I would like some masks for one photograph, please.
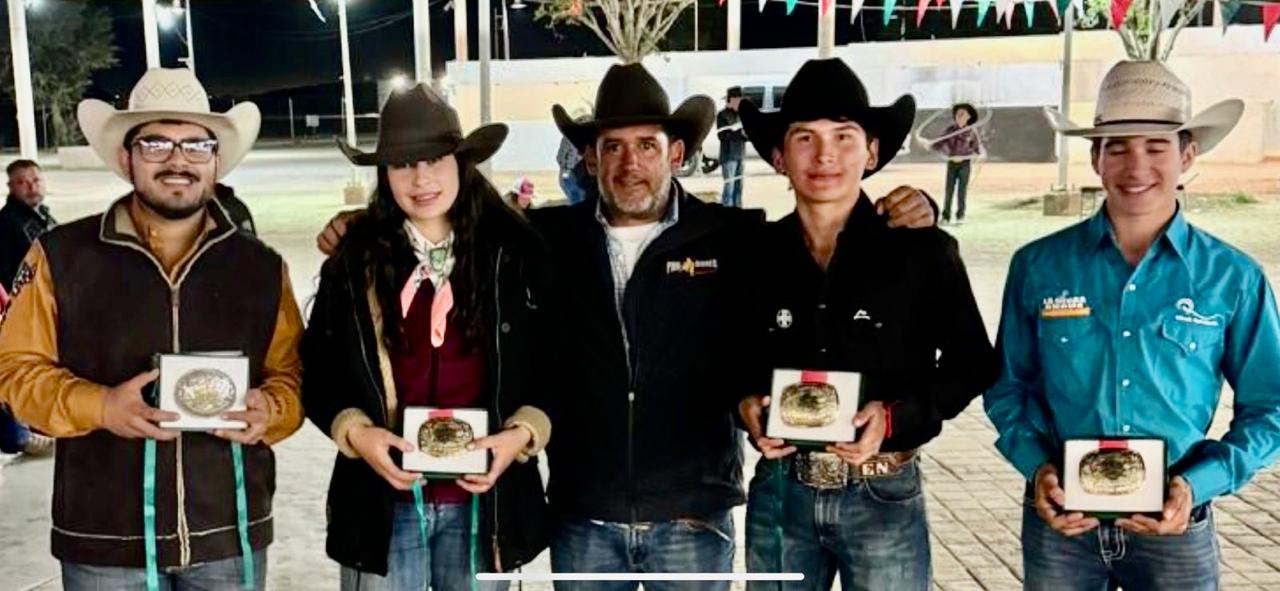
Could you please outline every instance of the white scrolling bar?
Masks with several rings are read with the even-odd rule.
[[[477,573],[476,578],[482,581],[544,582],[565,581],[803,581],[805,576],[801,573],[637,573],[626,572],[622,573]]]

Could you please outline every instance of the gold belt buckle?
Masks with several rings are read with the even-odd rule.
[[[821,490],[841,489],[846,486],[849,475],[849,468],[840,457],[832,453],[826,452],[811,452],[798,456],[796,464],[797,472],[797,478],[805,485]]]
[[[856,466],[854,470],[858,478],[867,479],[884,478],[898,475],[915,457],[913,452],[906,452],[902,453],[883,453],[875,455],[866,461]]]

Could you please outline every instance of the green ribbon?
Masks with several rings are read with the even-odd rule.
[[[478,591],[480,582],[476,579],[477,569],[480,560],[478,553],[479,521],[480,495],[472,495],[471,506],[471,510],[470,537],[469,541],[470,557],[469,571],[471,584],[470,585],[472,591]]]
[[[478,565],[480,560],[478,540],[479,536],[479,523],[480,495],[472,495],[470,506],[469,557],[469,578],[471,591],[479,591],[479,583],[476,578]],[[423,544],[424,551],[429,552],[424,495],[421,480],[414,482],[412,486],[415,508],[417,514],[420,538]]]
[[[146,563],[146,586],[148,591],[158,591],[159,586],[156,529],[155,479],[156,455],[156,441],[148,438],[144,443],[143,498],[144,539]]]
[[[422,550],[426,555],[430,555],[431,551],[431,547],[426,540],[426,504],[422,502],[422,480],[415,480],[413,483],[413,509],[417,509],[417,535],[422,541]],[[425,560],[426,579],[430,582],[431,577],[429,560]]]
[[[159,581],[156,527],[156,454],[157,444],[154,439],[147,439],[144,444],[143,491],[144,541],[146,561],[146,591],[159,591]],[[256,589],[255,565],[249,539],[247,498],[242,447],[234,441],[231,445],[234,467],[237,516],[237,526],[244,565],[242,584],[243,589]]]
[[[777,568],[776,572],[780,573],[784,572],[784,530],[783,526],[786,485],[786,478],[785,459],[772,460],[774,471],[773,477],[776,491],[776,498],[774,503],[775,521],[774,530],[777,546]],[[784,583],[778,580],[778,590],[782,591]]]
[[[237,525],[243,561],[243,575],[242,588],[251,590],[256,588],[255,566],[249,535],[247,498],[245,483],[245,473],[242,446],[237,442],[232,442],[231,446],[234,469],[235,490],[237,515]]]

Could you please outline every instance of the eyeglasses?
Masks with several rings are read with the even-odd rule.
[[[163,163],[169,160],[176,148],[180,148],[183,155],[190,162],[200,164],[209,162],[218,151],[218,141],[212,138],[176,140],[161,136],[146,136],[135,140],[132,145],[137,148],[143,161],[151,163]]]

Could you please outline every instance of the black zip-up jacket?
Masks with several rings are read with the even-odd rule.
[[[491,432],[497,432],[507,417],[524,405],[546,408],[541,397],[556,389],[559,364],[553,330],[542,307],[551,278],[544,244],[518,215],[502,206],[487,206],[478,227],[481,254],[488,259],[491,305],[485,307],[486,397],[489,402]],[[384,382],[368,297],[365,270],[342,253],[326,261],[301,348],[304,365],[303,392],[307,417],[328,436],[336,416],[347,408],[359,408],[379,427],[388,428]],[[328,555],[341,564],[380,575],[386,575],[396,491],[362,459],[338,454],[336,458],[327,498],[328,534],[326,548]],[[482,500],[481,547],[498,570],[510,571],[534,559],[549,544],[548,510],[536,457],[525,463],[513,462]],[[401,275],[406,277],[417,262],[408,251]],[[397,314],[397,310],[382,310],[386,314]]]
[[[863,373],[863,401],[880,400],[892,406],[892,435],[881,445],[881,451],[900,451],[918,448],[940,433],[943,421],[953,418],[995,381],[997,362],[954,239],[936,227],[916,230],[889,229],[867,196],[861,196],[838,238],[835,252],[824,273],[808,250],[799,216],[795,212],[768,226],[759,240],[751,240],[761,272],[754,286],[749,323],[756,343],[748,350],[758,352],[755,393],[769,392],[772,368],[855,371]]]
[[[744,502],[740,435],[733,420],[734,406],[746,390],[738,347],[744,340],[733,336],[742,325],[738,304],[747,296],[739,290],[743,255],[742,235],[763,223],[761,213],[704,204],[673,182],[672,200],[679,200],[678,219],[643,250],[628,282],[621,314],[617,310],[605,229],[596,217],[597,202],[594,198],[574,206],[530,211],[531,218],[550,244],[558,268],[558,300],[565,306],[561,329],[567,370],[566,387],[550,408],[556,434],[548,448],[551,476],[548,497],[560,518],[584,518],[624,523],[664,521],[706,516]]]
[[[44,233],[57,224],[43,203],[34,209],[13,196],[9,196],[0,212],[0,282],[8,293],[12,293],[15,275],[31,244]]]

